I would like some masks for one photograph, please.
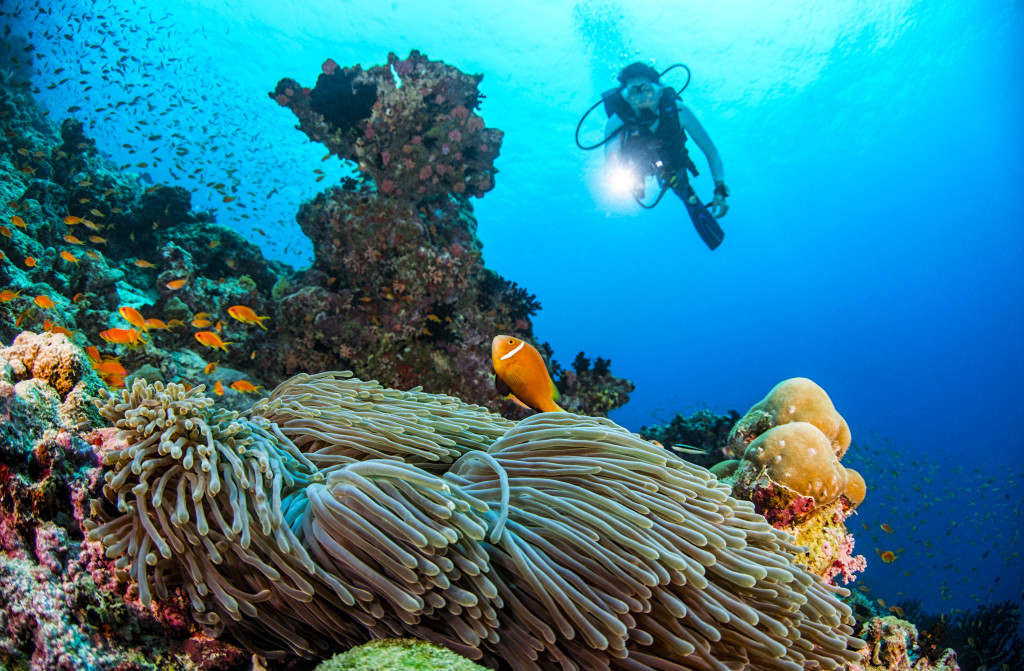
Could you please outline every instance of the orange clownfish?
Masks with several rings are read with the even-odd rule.
[[[241,305],[235,305],[228,308],[228,312],[230,316],[239,321],[246,324],[258,324],[262,329],[267,330],[262,321],[271,318],[268,316],[259,316],[249,307]]]
[[[514,399],[533,409],[542,412],[553,412],[564,411],[554,402],[558,397],[558,393],[539,352],[531,345],[520,339],[505,335],[497,335],[492,342],[492,360],[496,375],[496,386],[502,395],[512,394]]]

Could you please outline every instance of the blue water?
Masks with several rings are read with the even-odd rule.
[[[471,73],[483,73],[485,122],[506,132],[495,189],[475,204],[486,264],[535,293],[543,305],[534,330],[565,365],[580,351],[612,359],[612,372],[637,384],[631,401],[612,418],[632,429],[701,408],[744,411],[783,378],[806,375],[825,387],[853,430],[851,457],[873,488],[851,528],[871,566],[860,582],[889,603],[919,597],[934,611],[1007,598],[1019,603],[1024,585],[1020,502],[1024,477],[1024,269],[1024,8],[1015,0],[839,3],[824,11],[817,2],[656,3],[652,2],[515,2],[493,10],[478,2],[173,2],[12,3],[21,32],[34,31],[42,101],[59,120],[71,104],[113,159],[158,181],[195,188],[194,206],[217,209],[218,220],[250,236],[270,256],[303,267],[312,251],[293,220],[298,204],[322,188],[313,169],[326,169],[329,183],[348,171],[294,129],[294,116],[266,96],[282,76],[312,85],[325,59],[368,67],[415,48]],[[717,143],[733,195],[722,248],[706,250],[671,193],[653,212],[610,200],[601,188],[601,152],[583,153],[572,142],[578,117],[610,86],[618,69],[634,60],[688,64],[694,77],[683,97]],[[710,200],[712,187],[704,157],[691,147],[702,174],[694,184]],[[239,203],[227,205],[207,186],[222,181],[239,195]],[[897,563],[883,565],[875,550],[902,550]],[[585,138],[600,139],[597,115],[584,126]],[[187,158],[175,158],[168,142],[188,148]],[[115,100],[134,101],[111,112]]]

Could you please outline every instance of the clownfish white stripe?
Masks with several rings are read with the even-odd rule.
[[[504,355],[500,357],[500,360],[504,360],[508,359],[520,351],[525,345],[525,341],[521,341],[519,345]]]

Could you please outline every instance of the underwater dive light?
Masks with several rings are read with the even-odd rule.
[[[624,196],[633,194],[642,187],[642,183],[636,171],[626,164],[619,164],[610,168],[606,173],[606,185],[609,192],[616,196]]]

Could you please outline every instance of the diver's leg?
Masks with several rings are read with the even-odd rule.
[[[716,249],[724,239],[724,232],[715,218],[702,203],[690,184],[684,169],[668,180],[669,187],[680,197],[687,209],[689,215],[698,233],[702,239],[711,250]]]

